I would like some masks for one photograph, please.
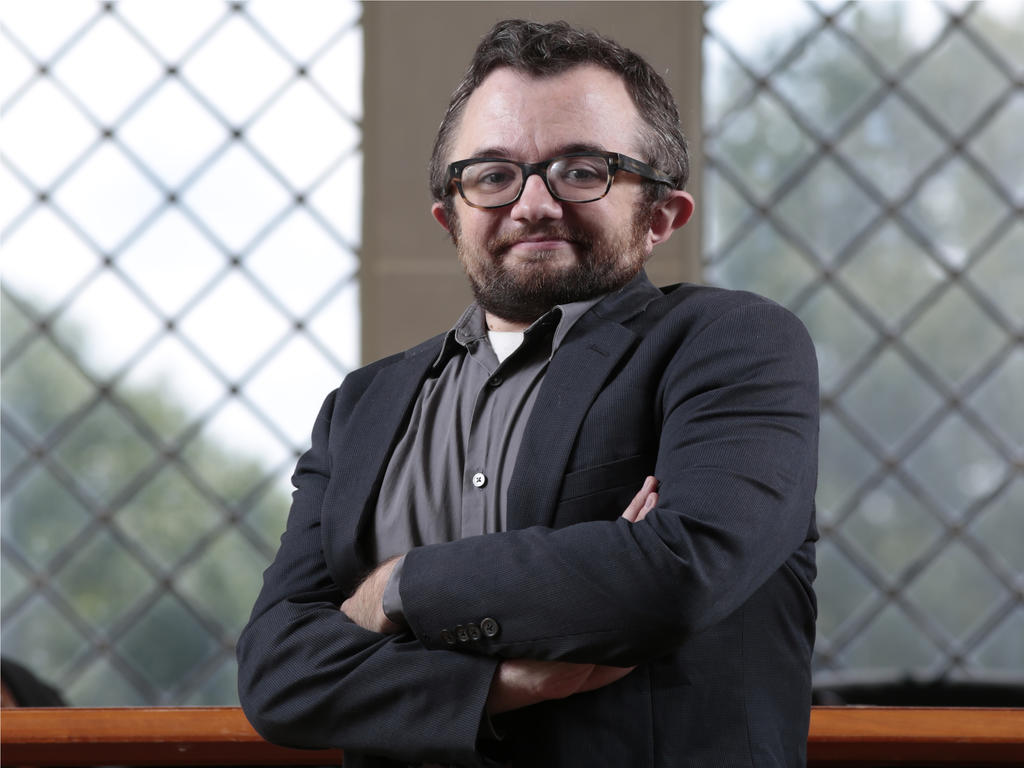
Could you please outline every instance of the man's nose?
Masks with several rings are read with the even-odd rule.
[[[562,204],[551,195],[541,177],[535,174],[527,178],[520,199],[512,206],[511,217],[516,220],[537,221],[544,219],[556,219],[562,217]]]

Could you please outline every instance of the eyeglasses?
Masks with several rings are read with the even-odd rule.
[[[535,174],[541,177],[552,197],[562,202],[587,203],[601,199],[607,194],[617,171],[626,171],[659,183],[674,184],[669,175],[633,158],[618,153],[592,151],[571,153],[537,163],[522,163],[500,158],[472,158],[451,163],[448,167],[449,184],[453,182],[466,203],[473,207],[485,209],[497,208],[512,204],[520,198],[528,178]]]

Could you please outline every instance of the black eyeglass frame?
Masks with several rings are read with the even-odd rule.
[[[668,184],[674,186],[674,182],[669,175],[647,164],[626,155],[618,153],[594,150],[568,153],[537,163],[525,163],[499,157],[476,157],[454,162],[448,165],[448,185],[454,183],[462,199],[471,207],[487,210],[501,208],[515,203],[520,199],[530,175],[539,175],[550,195],[557,201],[571,203],[585,203],[594,202],[606,196],[610,190],[616,174],[619,170],[629,172],[654,182]],[[463,190],[461,174],[466,167],[481,162],[500,162],[515,165],[521,169],[522,177],[519,191],[512,200],[498,205],[479,205],[470,201]],[[608,177],[606,187],[600,195],[584,200],[569,200],[562,197],[552,189],[547,177],[547,170],[550,165],[558,161],[578,157],[600,157],[606,161],[608,169]]]

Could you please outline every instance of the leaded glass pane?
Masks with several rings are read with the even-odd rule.
[[[1021,299],[1024,293],[1024,222],[1018,219],[1009,230],[1002,235],[994,246],[986,252],[970,271],[970,278],[998,308],[1014,327],[1019,329],[1024,327],[1024,303]]]
[[[219,643],[185,606],[180,599],[169,593],[156,600],[150,609],[137,619],[117,639],[114,645],[119,653],[152,690],[174,690],[190,682],[216,654]],[[161,648],[164,652],[158,655],[153,653],[153,648]]]
[[[61,566],[55,577],[55,584],[65,599],[74,606],[78,615],[93,627],[109,636],[117,621],[151,590],[155,583],[154,577],[123,547],[106,531],[101,531],[89,539],[83,546],[77,547],[69,560]]]
[[[841,400],[848,414],[866,428],[869,432],[887,451],[892,452],[943,403],[941,396],[895,352],[889,348],[873,362],[864,373],[846,389]]]
[[[844,248],[878,213],[880,206],[863,190],[851,181],[850,176],[834,161],[826,159],[817,164],[785,198],[777,202],[775,209],[777,214],[811,251],[821,259],[831,263]]]
[[[858,548],[864,558],[882,573],[887,583],[894,584],[930,550],[944,529],[941,523],[922,501],[916,498],[905,485],[890,477],[881,485],[863,496],[854,510],[846,519],[841,530],[843,537]]]
[[[890,221],[872,229],[870,235],[846,262],[839,273],[841,279],[865,306],[870,306],[888,328],[895,328],[901,325],[908,314],[943,282],[943,271],[920,245],[898,226]]]
[[[214,541],[197,561],[184,568],[176,583],[185,598],[204,611],[209,620],[220,625],[226,634],[232,637],[237,636],[247,621],[262,581],[263,562],[259,552],[237,530],[227,530]]]
[[[934,559],[907,590],[906,594],[952,639],[961,639],[990,614],[993,609],[1001,603],[1006,593],[1005,589],[976,555],[959,542],[953,542],[945,549],[941,558]]]
[[[1014,609],[1009,618],[989,633],[978,649],[972,660],[976,664],[985,672],[991,673],[996,680],[1004,680],[1008,678],[1015,678],[1024,662],[1024,608],[1018,604]]]
[[[3,520],[3,539],[5,544],[15,548],[26,560],[35,564],[42,570],[82,531],[89,521],[89,513],[82,500],[78,498],[43,465],[25,467],[18,484],[5,498]]]
[[[775,84],[787,102],[797,109],[815,131],[831,136],[835,134],[853,112],[861,108],[865,100],[877,90],[878,78],[858,56],[856,52],[833,30],[826,28],[811,37],[799,56],[775,75]]]
[[[837,17],[836,25],[867,51],[872,61],[891,73],[897,71],[932,45],[947,25],[948,18],[940,4],[932,2],[897,3],[887,2],[866,2],[853,4]]]
[[[933,302],[914,324],[906,331],[905,338],[909,345],[931,369],[939,373],[951,385],[961,384],[987,362],[992,355],[1001,350],[1008,340],[1007,335],[984,310],[973,297],[957,285],[953,285]]]
[[[1009,83],[1005,74],[1000,72],[967,36],[953,29],[929,53],[904,81],[909,92],[925,106],[930,114],[954,134],[962,133]]]
[[[143,695],[126,679],[124,670],[112,664],[109,658],[99,658],[87,666],[68,688],[65,692],[66,699],[70,701],[88,701],[93,706],[145,706],[147,702]]]
[[[890,678],[900,678],[909,673],[925,674],[942,657],[939,648],[898,606],[889,603],[867,627],[855,635],[843,652],[842,661],[843,666],[858,670],[866,679],[877,679],[880,674]]]
[[[954,158],[929,175],[905,208],[909,220],[930,239],[935,249],[950,267],[961,268],[965,266],[975,249],[983,244],[983,240],[1007,213],[1006,203],[1000,200],[999,193],[963,159]]]
[[[839,153],[880,193],[888,200],[897,200],[907,193],[922,172],[942,155],[944,148],[941,137],[898,96],[893,94],[888,96],[851,129],[839,144]],[[891,140],[894,135],[915,137],[913,142],[896,144]]]
[[[970,530],[981,544],[1001,558],[1008,570],[1017,574],[1024,573],[1024,513],[1024,478],[1018,477],[990,504],[979,514]]]

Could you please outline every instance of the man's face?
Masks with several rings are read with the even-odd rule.
[[[528,323],[557,304],[590,298],[621,287],[640,271],[657,239],[651,232],[651,204],[644,203],[640,178],[620,171],[606,197],[592,203],[565,203],[553,199],[539,176],[530,176],[518,202],[500,208],[487,210],[470,207],[455,193],[454,215],[447,217],[441,204],[434,204],[434,215],[450,231],[475,294],[488,315],[519,324]],[[620,77],[608,71],[587,64],[553,77],[535,78],[503,68],[492,72],[468,100],[453,145],[451,161],[483,156],[500,157],[522,162],[540,162],[572,151],[605,150],[640,157],[639,136],[641,120]]]

